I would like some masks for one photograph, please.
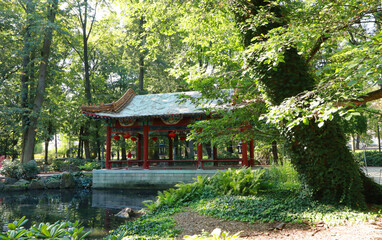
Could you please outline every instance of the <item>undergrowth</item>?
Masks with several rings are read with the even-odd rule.
[[[275,166],[265,169],[259,169],[255,170],[247,169],[219,171],[213,177],[197,177],[193,183],[179,184],[175,187],[159,193],[156,201],[145,201],[147,214],[134,222],[130,222],[114,231],[107,239],[144,239],[174,238],[180,231],[175,229],[175,224],[172,216],[175,212],[182,211],[186,206],[199,213],[228,220],[234,220],[250,222],[272,222],[276,221],[301,223],[308,221],[312,223],[322,221],[329,225],[335,225],[347,222],[360,222],[375,219],[382,216],[381,211],[375,212],[363,212],[339,205],[324,204],[312,199],[312,192],[305,185],[300,182],[298,174],[290,163],[286,163],[282,166]]]

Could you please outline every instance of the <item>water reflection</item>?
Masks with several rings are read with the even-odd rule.
[[[108,231],[116,228],[126,220],[114,216],[121,208],[128,207],[135,209],[145,207],[141,202],[145,200],[154,200],[157,193],[156,190],[146,191],[148,190],[101,190],[85,191],[63,190],[49,190],[39,191],[16,192],[0,192],[0,210],[1,218],[0,223],[2,227],[6,223],[24,216],[29,220],[26,227],[29,227],[34,224],[42,222],[48,222],[53,223],[59,220],[72,221],[79,220],[86,229],[92,231],[91,237],[94,239],[100,239],[107,234]]]

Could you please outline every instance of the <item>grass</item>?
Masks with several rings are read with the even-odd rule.
[[[312,199],[311,193],[299,180],[298,174],[289,163],[283,165],[255,171],[247,169],[221,171],[212,177],[199,177],[192,183],[178,185],[176,189],[170,189],[159,194],[155,202],[146,202],[148,214],[135,221],[121,227],[113,232],[107,239],[119,236],[130,236],[129,239],[171,239],[176,237],[179,231],[175,230],[175,224],[172,215],[177,212],[191,208],[201,214],[224,219],[248,222],[272,222],[276,221],[302,223],[307,221],[311,223],[322,221],[329,225],[338,225],[350,222],[363,222],[376,219],[382,216],[380,206],[376,206],[374,211],[361,211],[348,208],[340,205],[336,206],[318,202]]]

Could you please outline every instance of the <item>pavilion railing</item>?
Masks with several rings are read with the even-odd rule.
[[[201,160],[199,166],[197,160],[193,159],[187,160],[180,160],[158,159],[151,160],[147,160],[149,165],[149,169],[221,169],[234,168],[238,168],[242,167],[241,162],[242,164],[242,159],[227,159],[205,160]],[[108,162],[112,164],[112,168],[138,169],[143,168],[144,164],[144,160],[113,160]]]

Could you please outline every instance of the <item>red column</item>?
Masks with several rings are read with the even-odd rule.
[[[143,139],[144,143],[143,158],[144,163],[143,164],[143,168],[148,169],[149,167],[148,159],[149,151],[149,126],[143,126]]]
[[[173,141],[171,137],[169,137],[169,160],[173,160]]]
[[[202,148],[202,144],[200,143],[198,143],[197,146],[197,167],[200,168],[202,167],[201,163],[203,156]]]
[[[106,147],[106,169],[110,169],[111,167],[110,161],[111,157],[111,141],[112,127],[108,126],[107,129]]]
[[[248,166],[248,162],[247,149],[247,142],[243,142],[242,145],[242,166]]]
[[[253,167],[251,166],[254,166],[254,142],[252,139],[249,143],[250,158],[249,165],[249,166]]]

